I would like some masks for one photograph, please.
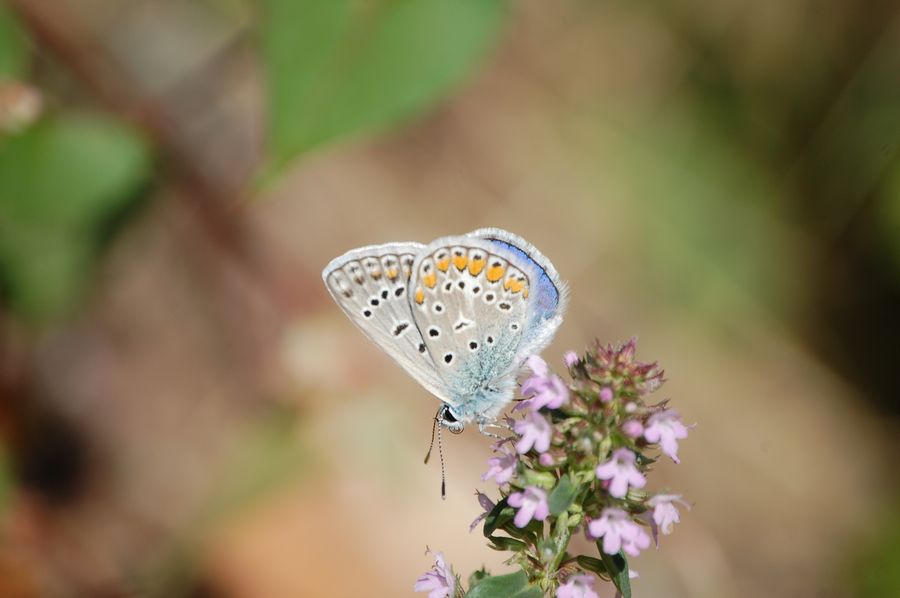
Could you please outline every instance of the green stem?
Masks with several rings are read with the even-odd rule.
[[[568,524],[569,514],[567,510],[558,517],[554,532],[554,538],[556,546],[556,553],[553,560],[549,565],[547,572],[548,578],[551,578],[558,569],[566,552],[567,545],[571,538],[572,530]]]

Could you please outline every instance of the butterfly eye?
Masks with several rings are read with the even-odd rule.
[[[461,422],[458,419],[448,408],[443,408],[440,416],[441,424],[454,434],[460,434],[464,429],[465,425]]]

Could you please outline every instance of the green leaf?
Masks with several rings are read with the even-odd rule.
[[[489,573],[483,567],[475,571],[469,576],[469,585],[470,589],[476,587],[481,580],[489,577]]]
[[[486,517],[484,523],[483,532],[485,537],[489,537],[498,529],[504,526],[514,518],[515,510],[507,504],[507,498],[502,498],[494,507]]]
[[[615,586],[623,598],[631,598],[631,591],[627,560],[621,551],[615,555],[610,555],[605,553],[602,548],[601,542],[597,543],[603,563]]]
[[[529,584],[527,576],[523,570],[506,575],[486,577],[480,580],[477,585],[466,594],[466,598],[541,598],[544,594],[540,589]]]
[[[114,121],[98,117],[69,117],[43,120],[22,133],[0,138],[0,283],[13,309],[28,318],[37,319],[55,315],[72,304],[89,273],[111,221],[133,200],[136,189],[150,174],[149,155],[143,141],[131,130]]]
[[[0,80],[19,77],[25,69],[28,58],[28,50],[26,37],[13,16],[5,6],[0,5]]]
[[[504,551],[521,552],[527,548],[527,544],[520,540],[503,536],[491,536],[487,539],[492,543],[490,548],[500,551]]]
[[[555,475],[550,472],[542,472],[526,468],[522,473],[523,484],[529,486],[536,486],[548,490],[554,487],[557,481]]]
[[[548,498],[550,513],[556,517],[568,509],[575,497],[579,489],[572,481],[568,475],[564,475],[551,492]]]
[[[583,569],[599,574],[609,574],[602,560],[592,557],[584,555],[577,555],[576,560]]]
[[[375,130],[419,113],[437,101],[467,74],[488,49],[503,22],[506,0],[264,0],[263,56],[268,78],[270,154],[276,168],[291,158],[329,140],[352,133]]]

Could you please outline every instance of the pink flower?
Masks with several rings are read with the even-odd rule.
[[[456,579],[450,567],[446,565],[443,555],[440,551],[434,554],[435,560],[435,564],[432,569],[417,579],[413,589],[416,592],[429,592],[428,598],[451,598],[454,596],[456,587]]]
[[[646,479],[638,470],[635,465],[637,456],[629,449],[621,448],[614,451],[610,460],[599,465],[596,470],[597,478],[601,480],[611,480],[609,487],[610,495],[617,498],[622,498],[626,496],[629,486],[636,488],[642,488],[646,483]]]
[[[549,506],[547,500],[547,494],[543,489],[533,486],[529,486],[524,489],[524,492],[516,492],[508,496],[508,504],[518,509],[514,522],[517,527],[522,528],[526,526],[532,519],[543,521],[549,514]]]
[[[608,403],[612,401],[614,395],[612,390],[608,387],[603,387],[599,394],[600,399],[602,403]]]
[[[579,360],[578,354],[574,351],[568,351],[563,355],[564,363],[567,368],[571,368],[576,365]]]
[[[533,411],[528,413],[525,419],[515,422],[514,431],[521,436],[520,440],[516,443],[516,449],[520,454],[524,454],[533,448],[539,453],[546,452],[549,448],[552,435],[552,429],[550,424],[538,411]]]
[[[644,428],[640,421],[631,419],[624,422],[621,427],[623,433],[630,438],[635,439],[640,437],[644,433]]]
[[[557,589],[556,598],[599,598],[598,594],[593,591],[595,576],[586,574],[577,574],[569,577],[566,582]]]
[[[647,425],[644,431],[644,438],[650,443],[660,443],[662,452],[671,457],[676,463],[680,462],[677,456],[678,445],[677,440],[686,438],[688,434],[688,428],[682,422],[676,411],[670,409],[651,415],[647,421]]]
[[[601,514],[601,518],[593,520],[589,523],[589,534],[595,538],[603,538],[602,550],[608,554],[617,554],[621,549],[632,556],[638,556],[640,551],[650,546],[650,537],[638,524],[631,520],[624,510],[616,508],[605,508]]]
[[[479,503],[483,509],[483,513],[478,516],[470,525],[469,529],[470,534],[480,522],[485,519],[495,506],[495,503],[486,495],[476,490],[476,495]]]
[[[648,505],[654,508],[652,518],[654,523],[657,525],[664,535],[670,534],[674,524],[680,522],[680,515],[674,503],[678,502],[687,508],[691,508],[688,504],[682,500],[681,495],[662,494],[658,494],[649,499]]]
[[[515,454],[510,454],[505,449],[501,449],[499,456],[491,457],[488,461],[489,469],[481,477],[482,481],[486,481],[493,478],[498,485],[509,482],[515,473],[517,460]]]
[[[530,399],[520,404],[520,408],[526,406],[535,411],[544,407],[556,409],[562,406],[568,399],[568,389],[559,377],[550,372],[545,361],[537,355],[532,355],[525,361],[534,374],[523,382],[521,386],[521,392],[523,396],[530,396]]]

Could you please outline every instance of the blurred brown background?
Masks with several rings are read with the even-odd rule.
[[[682,447],[682,464],[662,463],[650,485],[680,491],[694,506],[673,534],[633,562],[635,595],[674,598],[900,596],[900,514],[896,485],[900,271],[900,5],[893,1],[500,0],[334,0],[7,0],[0,19],[0,596],[214,596],[237,597],[412,596],[412,582],[431,565],[425,546],[442,551],[463,578],[482,564],[502,572],[501,557],[466,527],[481,510],[472,495],[489,456],[488,441],[472,431],[446,440],[448,498],[440,501],[440,467],[421,465],[437,403],[359,333],[328,298],[319,275],[328,260],[355,246],[398,240],[422,241],[491,225],[522,234],[550,257],[573,291],[567,319],[545,356],[560,371],[562,351],[639,336],[638,358],[660,361],[670,379],[661,391],[696,429]]]

